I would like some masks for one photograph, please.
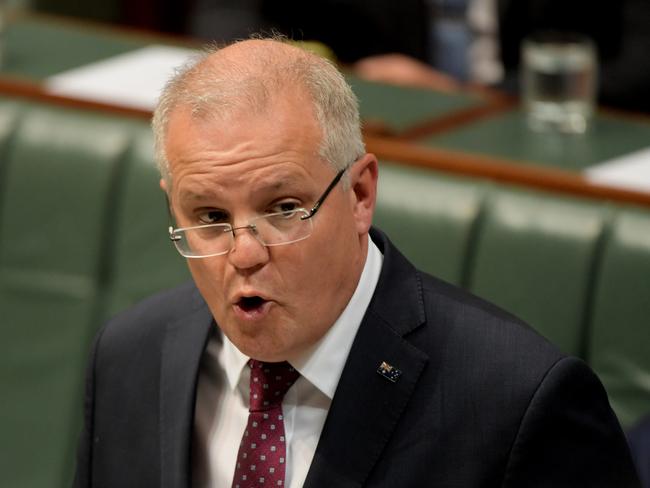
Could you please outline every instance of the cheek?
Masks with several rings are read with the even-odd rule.
[[[314,272],[315,256],[310,250],[311,246],[294,246],[292,250],[290,245],[282,249],[278,248],[276,249],[283,252],[271,258],[271,266],[279,277],[278,284],[283,292],[288,292],[295,297],[299,297],[311,294],[310,289],[318,278],[314,278]]]
[[[310,301],[314,306],[318,306],[320,299],[337,293],[351,270],[352,257],[355,251],[349,237],[351,234],[343,234],[343,229],[332,231],[330,226],[329,232],[313,235],[310,239],[309,245],[304,247],[295,259],[291,261],[292,275],[296,277],[297,294],[304,295],[306,300]]]
[[[323,252],[324,246],[313,236],[301,243],[275,248],[275,252],[271,259],[269,270],[276,276],[278,280],[270,280],[277,286],[277,290],[288,308],[294,313],[301,313],[306,310],[310,310],[321,295],[320,290],[323,283],[322,275],[328,261],[327,254]]]
[[[204,259],[190,259],[188,265],[193,279],[204,298],[207,301],[211,308],[222,301],[223,287],[223,266],[210,258]]]

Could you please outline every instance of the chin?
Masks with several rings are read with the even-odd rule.
[[[281,361],[287,358],[274,359],[280,357],[284,348],[275,338],[270,332],[267,327],[250,327],[250,324],[239,324],[235,321],[230,323],[228,327],[224,328],[223,330],[233,344],[242,354],[258,360],[270,362]]]
[[[260,361],[269,362],[280,362],[286,360],[288,355],[277,348],[269,348],[267,344],[262,343],[259,341],[251,341],[247,339],[243,341],[239,344],[235,343],[237,347],[244,355]]]

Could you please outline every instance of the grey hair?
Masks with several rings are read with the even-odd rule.
[[[210,58],[221,49],[212,45],[178,70],[163,89],[152,119],[156,159],[162,177],[171,189],[170,167],[165,152],[165,138],[170,116],[174,109],[181,106],[190,109],[192,116],[224,118],[242,109],[261,114],[271,101],[281,93],[289,94],[297,88],[303,88],[312,101],[316,119],[321,130],[321,142],[317,153],[337,171],[344,169],[366,152],[361,131],[357,98],[337,68],[329,61],[305,50],[287,44],[286,40],[275,37],[257,41],[272,41],[250,44],[243,62],[226,58],[213,63]]]

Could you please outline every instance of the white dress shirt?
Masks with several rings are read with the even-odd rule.
[[[298,488],[303,485],[318,443],[323,426],[353,341],[376,287],[384,258],[376,245],[369,239],[367,258],[357,288],[345,309],[330,329],[310,350],[302,352],[299,357],[287,359],[302,375],[286,394],[282,403],[287,451],[285,487]],[[231,488],[239,446],[248,418],[250,369],[246,365],[249,358],[242,354],[223,334],[214,334],[210,340],[201,362],[197,390],[193,443],[193,486],[209,488]]]

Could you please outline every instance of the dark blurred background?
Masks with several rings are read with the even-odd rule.
[[[380,54],[400,53],[422,62],[461,81],[489,85],[516,92],[520,42],[526,35],[541,30],[583,33],[592,38],[597,45],[601,67],[599,102],[607,106],[639,111],[650,111],[650,64],[647,53],[650,49],[650,0],[460,0],[310,0],[219,0],[159,1],[97,0],[93,2],[80,2],[76,0],[22,0],[24,4],[39,11],[71,16],[206,40],[227,41],[247,36],[252,32],[276,30],[294,39],[320,41],[332,49],[340,62],[349,63]],[[476,50],[479,39],[494,47]],[[486,69],[476,69],[480,63],[491,65]]]

